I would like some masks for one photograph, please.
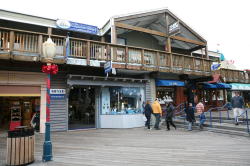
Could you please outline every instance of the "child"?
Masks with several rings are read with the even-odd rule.
[[[204,112],[204,106],[202,102],[199,102],[196,106],[196,110],[199,118],[200,120],[199,128],[202,130],[203,128],[204,122],[205,124],[206,118]]]

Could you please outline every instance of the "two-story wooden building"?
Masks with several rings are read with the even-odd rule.
[[[113,17],[100,29],[95,26],[88,25],[65,20],[56,20],[7,11],[0,9],[0,101],[1,123],[8,128],[9,121],[15,119],[16,112],[21,111],[20,120],[23,125],[28,125],[33,113],[40,112],[40,131],[44,133],[44,126],[46,114],[46,89],[45,74],[41,72],[41,67],[44,62],[42,52],[42,44],[50,36],[56,45],[56,56],[53,62],[59,65],[59,73],[52,76],[52,91],[59,94],[61,98],[51,97],[51,122],[53,131],[57,131],[87,128],[127,128],[143,126],[142,111],[146,100],[154,100],[157,96],[162,102],[173,101],[178,104],[186,100],[184,93],[185,86],[184,79],[198,79],[212,75],[210,67],[212,62],[207,54],[207,42],[196,32],[167,9],[161,9]],[[107,76],[104,68],[111,67],[107,62],[112,62],[112,72]],[[201,56],[194,56],[193,52],[203,49]]]

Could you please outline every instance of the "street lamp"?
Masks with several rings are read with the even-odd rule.
[[[56,52],[56,45],[49,36],[49,37],[46,42],[43,43],[43,47],[42,52],[43,50],[43,56],[47,65],[43,65],[42,68],[42,72],[46,73],[47,75],[46,83],[47,83],[46,105],[46,114],[45,133],[45,141],[43,145],[43,161],[51,161],[52,159],[52,145],[50,137],[50,75],[52,74],[56,74],[58,71],[58,67],[56,64],[52,64],[54,56],[55,56]]]

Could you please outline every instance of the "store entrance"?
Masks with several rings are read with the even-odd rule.
[[[17,96],[19,97],[0,97],[0,130],[5,130],[3,131],[10,130],[14,130],[16,127],[21,126],[26,126],[30,127],[31,126],[35,128],[35,130],[39,132],[40,122],[40,97],[21,97]]]
[[[69,106],[68,110],[69,124],[69,130],[83,129],[90,128],[95,128],[95,92],[96,88],[95,87],[87,86],[73,86],[75,87],[71,87],[69,98]]]

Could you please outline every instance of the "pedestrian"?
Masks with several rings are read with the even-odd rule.
[[[170,102],[167,107],[166,110],[166,119],[165,119],[167,127],[167,130],[171,130],[170,129],[169,123],[170,124],[176,129],[176,125],[173,123],[173,119],[172,119],[174,115],[174,109],[175,109],[172,102]]]
[[[188,122],[188,131],[192,131],[192,126],[195,121],[194,111],[193,104],[191,103],[189,103],[185,110],[186,115],[186,119]]]
[[[199,128],[202,130],[204,126],[205,120],[206,122],[206,117],[204,113],[204,104],[201,102],[199,102],[196,106],[196,111],[200,120],[199,123]]]
[[[156,121],[155,119],[155,123],[154,127],[156,130],[160,130],[159,125],[161,118],[162,114],[162,110],[160,105],[158,101],[158,99],[155,99],[154,103],[152,105],[153,114],[154,114]]]
[[[234,114],[235,121],[235,125],[238,125],[238,117],[241,116],[244,111],[244,100],[242,96],[241,97],[239,92],[235,92],[235,96],[232,98],[231,102]]]
[[[144,113],[147,120],[146,119],[145,127],[146,127],[150,130],[151,129],[150,126],[150,121],[152,112],[152,108],[150,104],[150,101],[146,101],[146,104],[144,108]]]

